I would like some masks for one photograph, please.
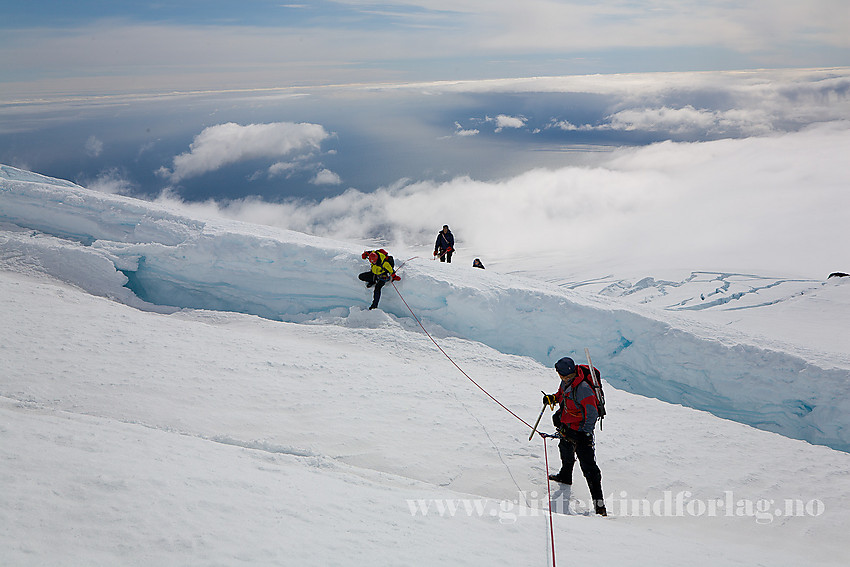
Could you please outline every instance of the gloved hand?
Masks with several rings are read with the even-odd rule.
[[[367,259],[369,252],[370,251],[364,251],[361,256],[363,260]]]
[[[395,274],[392,274],[392,281],[400,281],[401,279],[400,277]]]
[[[435,257],[438,253],[436,249],[433,253],[433,254]]]
[[[555,395],[553,394],[544,394],[543,397],[543,404],[546,405],[550,406],[550,408],[553,408],[556,403]]]
[[[453,251],[453,247],[449,246],[446,250],[446,252],[450,252]]]

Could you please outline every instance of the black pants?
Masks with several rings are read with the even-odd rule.
[[[592,436],[587,437],[581,436],[576,440],[572,441],[562,438],[559,444],[559,450],[562,463],[562,467],[559,474],[571,479],[575,462],[577,457],[583,474],[588,484],[591,496],[594,501],[600,501],[604,499],[601,483],[602,475],[600,470],[595,461],[595,450]]]
[[[593,436],[580,435],[573,439],[560,438],[559,451],[562,463],[562,467],[559,476],[564,476],[571,480],[575,462],[578,457],[581,469],[586,480],[593,500],[600,501],[604,498],[601,484],[602,474],[595,461],[595,452]],[[552,422],[558,430],[562,425],[560,417],[562,409],[552,414]]]
[[[446,262],[451,263],[452,253],[453,255],[453,250],[449,251],[445,252],[447,251],[440,250],[438,253],[441,262]]]
[[[377,308],[381,295],[381,289],[385,284],[387,280],[382,278],[370,271],[362,273],[358,276],[360,280],[366,282],[368,287],[374,284],[373,301],[369,309]]]

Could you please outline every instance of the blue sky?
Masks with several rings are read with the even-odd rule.
[[[850,5],[844,0],[666,0],[590,2],[583,0],[399,0],[376,3],[360,0],[292,2],[265,0],[100,1],[82,0],[73,2],[32,0],[9,3],[0,22],[0,82],[6,97],[32,97],[58,93],[124,92],[268,87],[369,82],[426,81],[623,72],[720,70],[789,67],[828,67],[850,65]]]

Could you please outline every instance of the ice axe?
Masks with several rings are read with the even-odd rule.
[[[535,423],[532,431],[529,437],[529,441],[531,440],[536,432],[537,428],[538,425],[547,406],[548,405],[544,403],[543,407]],[[545,396],[545,392],[541,391]]]

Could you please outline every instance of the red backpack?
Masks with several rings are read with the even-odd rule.
[[[591,376],[588,365],[576,365],[576,372],[581,374],[582,380],[588,382],[596,398],[598,414],[598,417],[600,421],[600,430],[602,426],[601,420],[605,417],[606,413],[604,393],[602,387],[601,378],[601,374],[598,368],[594,367],[594,375],[592,378]]]

